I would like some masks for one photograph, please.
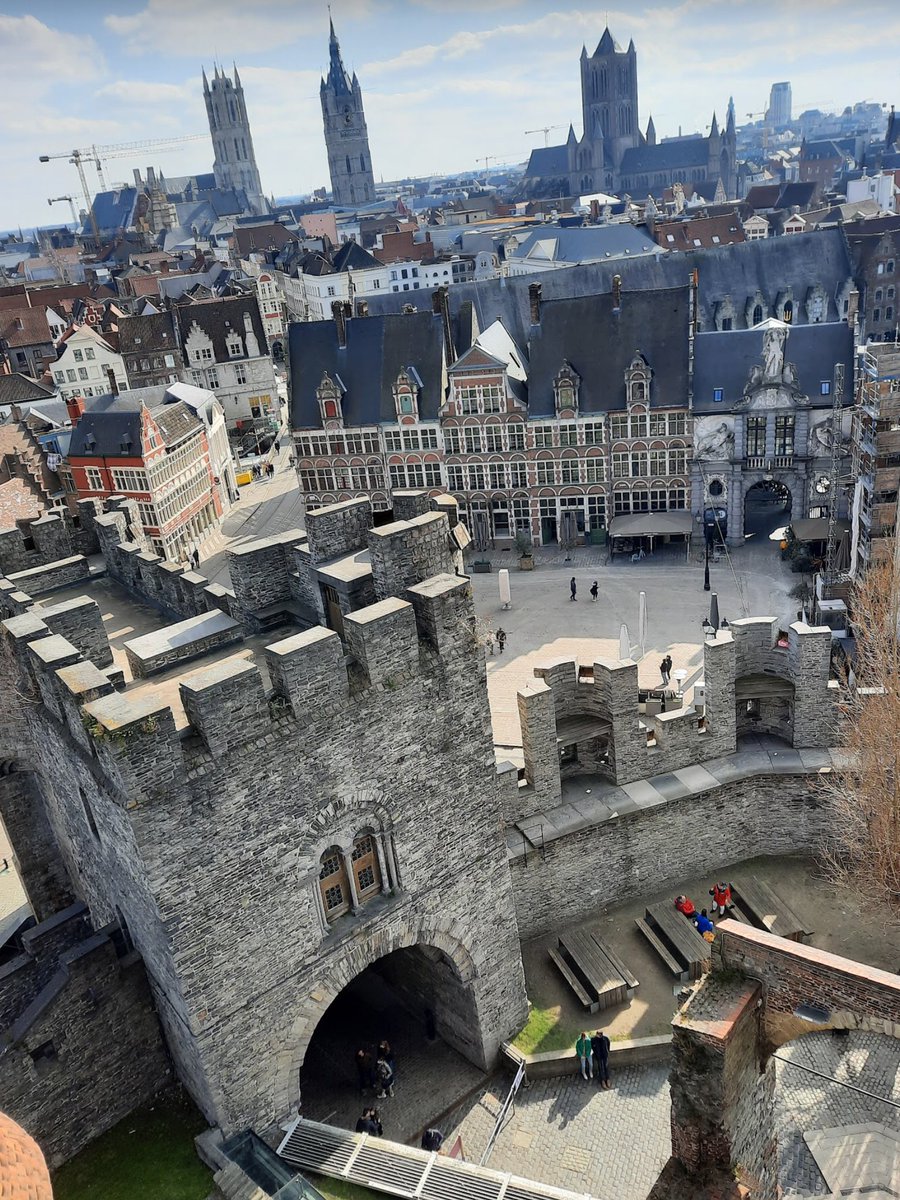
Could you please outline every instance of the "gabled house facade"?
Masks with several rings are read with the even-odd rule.
[[[107,395],[111,390],[110,371],[118,391],[127,391],[130,385],[122,356],[107,339],[102,336],[89,324],[69,328],[58,345],[58,357],[51,367],[53,380],[62,398],[67,401],[75,397],[89,397]]]

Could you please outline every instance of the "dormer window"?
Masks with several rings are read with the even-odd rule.
[[[316,392],[319,405],[321,418],[326,428],[343,425],[342,398],[345,389],[339,377],[332,378],[326,371]]]
[[[558,416],[564,412],[573,413],[578,412],[580,378],[568,361],[564,361],[563,365],[554,381],[555,407]]]
[[[638,350],[626,372],[626,394],[628,406],[637,405],[648,405],[650,398],[651,371],[645,357]]]
[[[243,346],[241,340],[238,338],[233,338],[229,337],[227,344],[227,351],[230,357],[238,357],[243,355]]]
[[[421,381],[415,369],[410,367],[401,371],[393,387],[395,410],[398,418],[405,418],[417,419],[419,414],[419,397],[421,386]]]

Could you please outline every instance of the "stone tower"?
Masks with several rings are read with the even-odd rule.
[[[375,201],[375,187],[361,90],[356,74],[349,76],[342,62],[339,43],[332,22],[330,26],[330,64],[327,78],[321,81],[320,94],[329,167],[334,203],[339,206],[358,206]]]
[[[214,167],[216,186],[222,189],[243,192],[246,196],[248,204],[254,213],[266,213],[270,209],[263,194],[255,157],[242,85],[235,65],[233,79],[216,66],[211,84],[203,70],[204,96],[215,156]]]
[[[618,171],[625,151],[639,144],[637,75],[635,46],[632,39],[626,51],[621,51],[607,27],[593,55],[588,57],[585,47],[581,51],[581,80],[584,128],[584,141],[592,144],[595,169],[602,166]]]

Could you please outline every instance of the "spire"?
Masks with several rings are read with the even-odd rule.
[[[588,57],[585,44],[583,44],[580,58],[583,60]]]
[[[340,47],[331,16],[329,14],[329,27],[330,31],[329,44],[329,52],[330,62],[327,83],[336,93],[349,92],[352,88],[352,82],[344,67],[340,52]]]
[[[607,25],[595,52],[595,55],[605,55],[616,52],[621,52],[610,31]]]
[[[727,127],[728,131],[734,131],[735,125],[735,110],[733,98],[731,95],[729,98],[727,113]]]
[[[656,145],[656,134],[654,122],[651,114],[649,118],[646,133],[646,141],[648,145]]]
[[[241,88],[241,84],[237,66],[233,59],[234,81],[235,87],[239,89]]]
[[[710,138],[717,137],[719,136],[719,131],[716,112],[714,111],[712,119],[712,123],[710,129]]]
[[[207,76],[205,71],[205,67],[203,67],[202,70],[203,90],[205,95],[209,95],[209,86]]]

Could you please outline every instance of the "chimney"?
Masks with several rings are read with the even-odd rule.
[[[852,328],[855,328],[858,320],[859,302],[859,293],[855,288],[849,293],[848,302],[847,324]]]
[[[455,362],[457,355],[452,333],[449,299],[449,289],[447,285],[443,285],[432,293],[432,306],[434,314],[441,319],[447,365],[451,366]]]
[[[621,283],[621,276],[617,274],[613,276],[612,285],[613,309],[618,312],[621,308],[621,298],[622,294]]]
[[[595,198],[590,201],[590,220],[594,223],[599,222],[600,216],[600,208],[599,201]]]
[[[532,326],[540,326],[540,321],[542,284],[538,283],[531,283],[529,287],[530,322]]]
[[[119,386],[116,379],[114,369],[111,365],[106,370],[111,395],[118,396],[119,394]]]
[[[80,396],[75,396],[65,400],[68,416],[73,427],[76,425],[80,417],[85,411],[85,405],[84,398]]]
[[[343,302],[335,299],[332,303],[332,314],[336,325],[337,333],[338,347],[342,349],[346,348],[347,344],[346,329],[346,317]]]
[[[133,169],[134,182],[135,188],[139,191],[143,189],[143,183],[139,168]]]

